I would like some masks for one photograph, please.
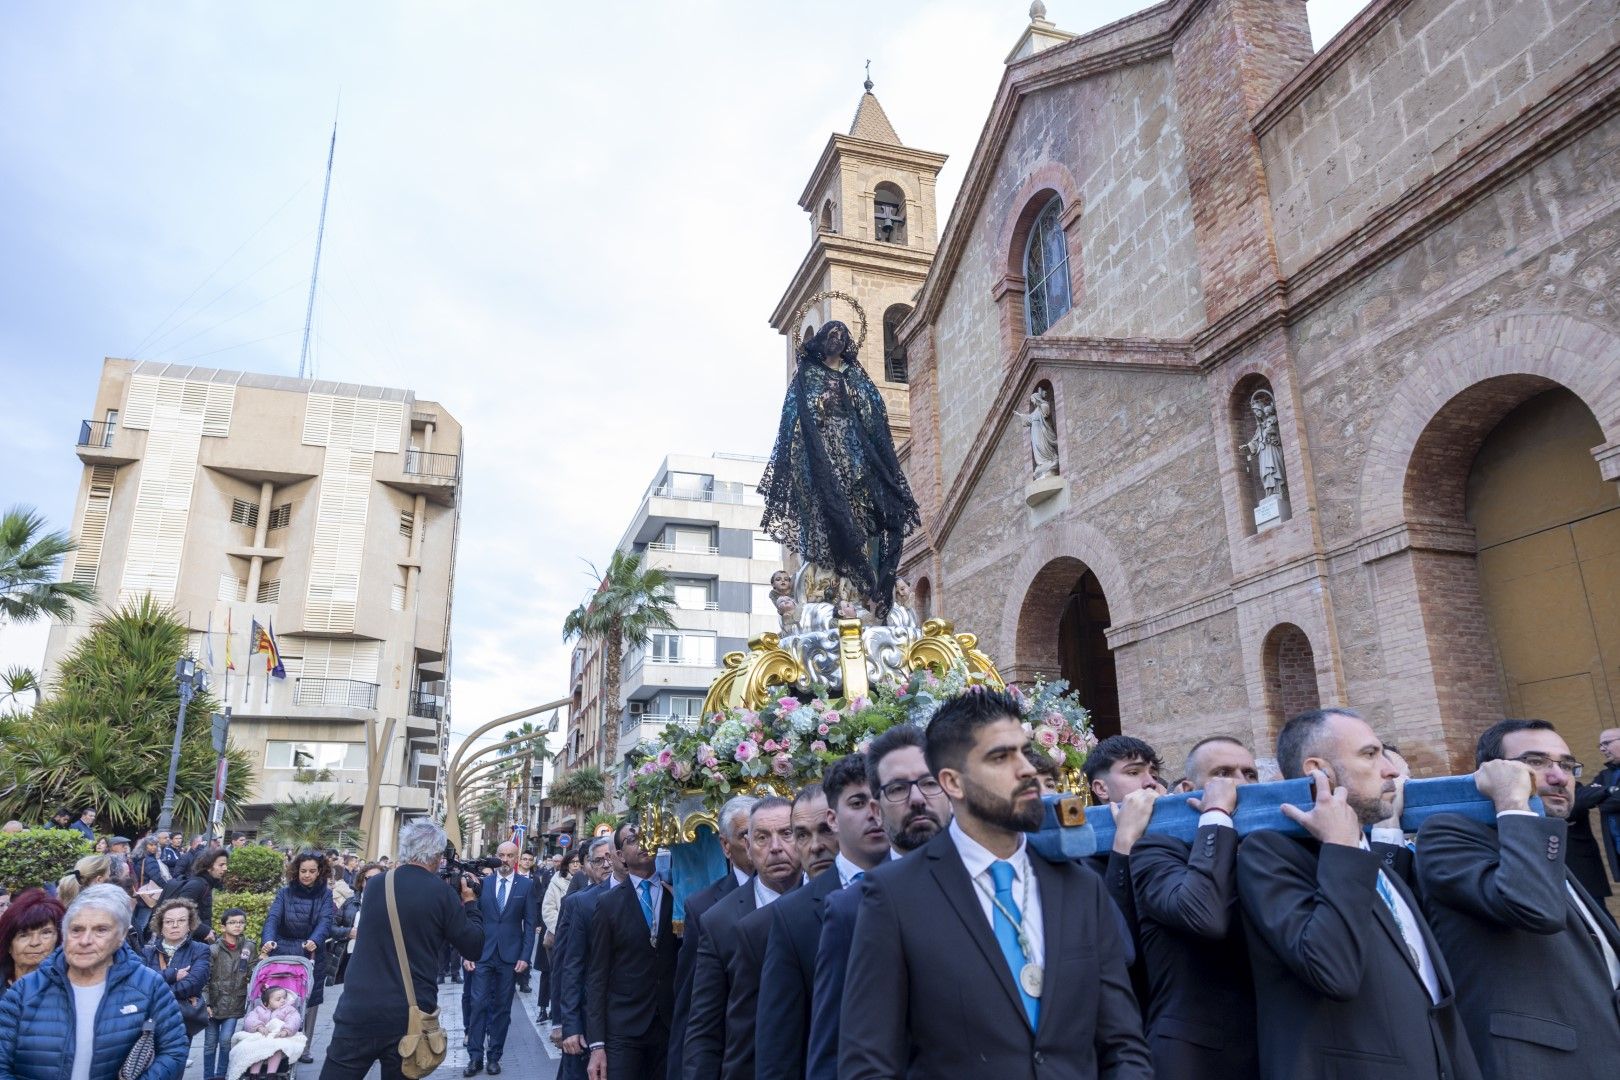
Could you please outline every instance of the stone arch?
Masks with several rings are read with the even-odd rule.
[[[1003,268],[1002,277],[992,286],[992,298],[997,306],[1003,358],[1009,362],[1027,335],[1025,300],[1024,258],[1031,229],[1042,211],[1054,197],[1062,199],[1063,211],[1061,220],[1068,247],[1069,311],[1079,304],[1083,274],[1075,226],[1082,212],[1083,202],[1082,190],[1069,169],[1060,163],[1048,161],[1036,168],[1009,201],[992,251],[997,253]]]
[[[918,579],[913,592],[913,608],[919,622],[924,622],[931,618],[933,605],[932,586],[928,577],[924,576]]]
[[[829,232],[835,230],[835,209],[833,201],[829,198],[824,200],[821,209],[818,224],[821,229]]]
[[[1431,509],[1455,516],[1438,520],[1461,520],[1461,486],[1452,491],[1407,486],[1414,466],[1431,469],[1451,463],[1450,471],[1465,479],[1468,465],[1481,440],[1510,409],[1557,384],[1575,393],[1592,411],[1610,445],[1620,439],[1620,381],[1612,376],[1620,362],[1620,335],[1564,314],[1522,313],[1483,321],[1440,342],[1397,386],[1380,421],[1367,440],[1359,487],[1360,524],[1363,532],[1394,526],[1413,514],[1433,521]]]
[[[1268,632],[1262,644],[1262,665],[1265,693],[1265,702],[1270,738],[1267,745],[1274,745],[1276,736],[1289,718],[1321,706],[1315,651],[1306,632],[1295,623],[1279,623]]]
[[[907,244],[907,196],[903,189],[891,180],[884,180],[874,187],[872,200],[873,206],[872,238],[880,242],[902,245]]]

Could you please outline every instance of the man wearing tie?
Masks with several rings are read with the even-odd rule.
[[[1309,812],[1287,803],[1282,811],[1310,834],[1303,840],[1270,830],[1251,833],[1239,847],[1237,880],[1256,991],[1258,1045],[1262,1080],[1478,1080],[1479,1071],[1453,1000],[1454,986],[1446,963],[1401,869],[1410,860],[1398,828],[1369,846],[1362,829],[1395,816],[1398,771],[1370,726],[1351,709],[1310,710],[1288,721],[1278,738],[1277,755],[1285,778],[1313,777],[1316,797]]]
[[[558,927],[554,941],[555,961],[553,979],[556,985],[556,1003],[553,1039],[565,1054],[558,1071],[558,1080],[585,1080],[587,1073],[585,1034],[585,987],[590,929],[596,906],[604,892],[623,876],[623,865],[615,865],[612,837],[603,836],[592,839],[585,850],[584,873],[578,875],[586,884],[576,891],[571,887],[559,906]]]
[[[472,983],[471,1013],[467,1029],[468,1063],[463,1075],[473,1077],[486,1066],[490,1075],[498,1075],[511,1016],[517,976],[527,971],[536,933],[537,901],[532,879],[515,873],[518,856],[518,846],[508,841],[496,849],[502,865],[499,871],[483,880],[478,903],[485,927],[484,947],[469,977]]]
[[[626,873],[624,884],[603,894],[590,923],[585,998],[586,1036],[590,1050],[588,1073],[590,1080],[655,1080],[665,1073],[674,991],[676,940],[672,927],[673,899],[665,885],[654,877],[654,850],[642,845],[636,826],[626,824],[618,827],[613,837]]]
[[[1457,976],[1458,1005],[1487,1080],[1590,1080],[1614,1075],[1620,1052],[1620,936],[1598,900],[1585,889],[1567,864],[1568,816],[1575,804],[1580,766],[1552,725],[1545,721],[1509,719],[1490,727],[1477,741],[1475,786],[1496,805],[1495,826],[1444,813],[1426,820],[1419,832],[1417,870],[1430,923]],[[1548,816],[1535,815],[1528,803],[1532,793],[1540,795]]]
[[[865,877],[842,1008],[838,1074],[841,1080],[881,1080],[973,1075],[1008,1080],[1060,1077],[1147,1080],[1153,1076],[1111,901],[1097,876],[1079,865],[1029,858],[1024,833],[1039,827],[1044,812],[1035,770],[1026,755],[1020,703],[1005,692],[974,688],[943,705],[926,729],[926,761],[953,806],[954,822],[912,857],[882,865]]]

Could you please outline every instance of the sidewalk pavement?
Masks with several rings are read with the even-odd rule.
[[[512,1020],[502,1061],[503,1070],[499,1080],[556,1080],[561,1054],[549,1041],[549,1023],[537,1023],[537,1005],[534,994],[519,994],[514,999]],[[462,1005],[462,986],[446,981],[439,988],[440,1022],[449,1035],[449,1049],[445,1060],[432,1075],[433,1080],[459,1080],[468,1061]],[[318,1080],[326,1049],[332,1037],[332,1015],[346,987],[337,985],[327,987],[312,1036],[312,1053],[316,1063],[297,1066],[297,1080]],[[185,1071],[184,1080],[202,1080],[204,1034],[200,1032],[192,1042],[191,1063]],[[380,1080],[380,1071],[374,1065],[366,1080]]]

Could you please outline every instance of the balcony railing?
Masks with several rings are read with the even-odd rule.
[[[83,420],[76,445],[80,447],[88,447],[105,449],[111,447],[117,431],[117,424],[103,421]]]
[[[747,501],[748,485],[730,482],[715,482],[712,487],[699,488],[664,484],[656,488],[653,493],[655,497],[689,501],[710,502],[730,504],[742,504]]]
[[[425,694],[420,691],[411,691],[409,698],[409,715],[439,721],[444,720],[444,701],[442,697],[437,695]]]
[[[294,704],[306,706],[332,706],[365,709],[375,709],[379,684],[348,679],[313,677],[299,677],[296,681]]]
[[[655,541],[646,545],[648,551],[717,556],[721,553],[717,546],[677,545]]]
[[[404,470],[405,474],[452,480],[459,480],[459,455],[426,452],[412,449],[406,452]]]

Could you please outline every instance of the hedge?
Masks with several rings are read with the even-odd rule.
[[[21,833],[0,834],[0,886],[14,894],[24,888],[53,884],[71,871],[78,859],[92,853],[92,844],[75,831],[53,829],[28,829]]]
[[[273,892],[285,884],[285,859],[274,849],[256,845],[249,845],[228,850],[228,866],[225,885],[228,889],[244,892]]]
[[[263,926],[275,894],[263,892],[228,892],[221,890],[214,893],[212,901],[212,913],[216,924],[212,929],[217,930],[225,912],[233,908],[242,908],[247,914],[246,935],[256,941],[260,941]]]

